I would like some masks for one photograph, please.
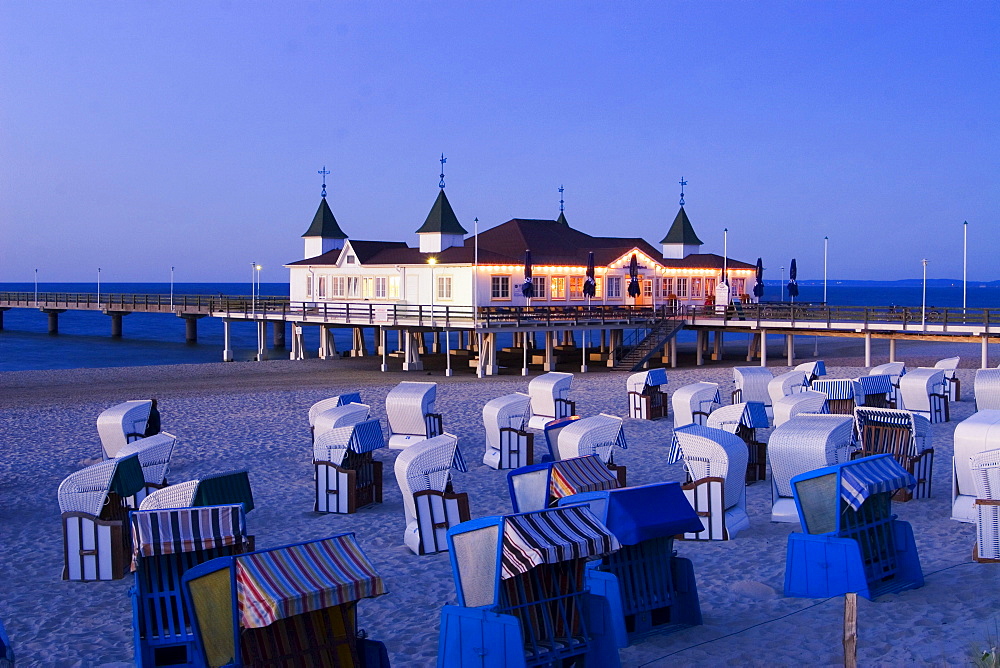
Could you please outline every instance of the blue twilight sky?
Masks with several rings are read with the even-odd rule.
[[[687,178],[686,209],[708,252],[722,252],[723,228],[729,227],[729,255],[752,263],[761,254],[772,278],[796,256],[801,280],[822,277],[823,236],[830,236],[830,278],[919,278],[921,258],[928,257],[930,278],[962,276],[962,221],[969,220],[969,279],[998,280],[995,245],[1000,204],[1000,2],[601,2],[595,1],[259,2],[163,1],[109,2],[5,0],[0,5],[0,281],[60,281],[108,281],[167,281],[172,264],[178,281],[249,281],[251,262],[262,263],[264,282],[288,280],[283,264],[302,258],[302,235],[319,204],[321,166],[329,168],[329,202],[350,238],[416,241],[416,234],[437,194],[440,152],[446,153],[447,195],[469,232],[477,215],[484,229],[515,217],[555,218],[562,183],[570,225],[591,234],[634,236],[658,243],[677,212],[680,176]]]

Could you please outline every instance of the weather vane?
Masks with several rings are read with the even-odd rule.
[[[441,171],[439,185],[440,188],[445,188],[445,183],[444,166],[447,160],[442,152],[440,160],[441,164]]]
[[[564,188],[562,184],[558,189],[560,193],[560,212],[563,213],[564,211],[564,201],[563,196]]]
[[[327,196],[326,185],[325,180],[325,176],[330,174],[330,171],[326,170],[325,164],[322,170],[318,170],[320,171],[316,172],[322,176],[322,188],[321,195],[324,200]]]
[[[680,206],[684,206],[685,202],[684,197],[684,188],[687,184],[687,182],[682,175],[680,182],[679,183],[681,186],[680,200],[679,202]]]

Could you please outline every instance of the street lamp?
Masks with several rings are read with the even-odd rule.
[[[784,274],[785,268],[783,265],[780,269],[781,273],[780,285],[779,286],[779,291],[781,295],[781,299],[778,301],[784,301],[784,295],[785,287]]]
[[[478,216],[474,220],[474,271],[472,284],[473,294],[473,311],[474,329],[472,335],[477,337],[477,349],[481,363],[482,357],[482,352],[478,345],[478,223],[479,225]],[[483,378],[483,367],[480,362],[477,366],[477,377]]]
[[[964,233],[963,246],[963,313],[964,315],[967,304],[967,251],[968,223],[966,220],[963,224]]]
[[[260,279],[260,272],[263,266],[255,263],[254,268],[256,275],[256,293],[258,300],[260,297],[260,288],[261,284]]]
[[[922,307],[922,329],[926,330],[926,299],[927,277],[927,265],[929,261],[926,259],[922,259],[923,271],[923,284]]]
[[[101,284],[101,269],[102,268],[98,267],[97,272],[97,300],[100,304]]]
[[[175,267],[171,265],[170,270],[170,308],[173,309],[174,301],[174,273]]]
[[[824,276],[823,283],[824,287],[823,294],[823,301],[825,305],[827,302],[827,274],[828,246],[828,236],[824,236]]]
[[[34,271],[34,298],[35,306],[38,307],[38,271],[37,267]]]

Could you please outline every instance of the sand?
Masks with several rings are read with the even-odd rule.
[[[360,626],[387,645],[394,666],[434,665],[440,606],[456,602],[448,555],[415,556],[402,546],[403,506],[392,472],[393,451],[380,450],[376,457],[385,462],[384,503],[349,516],[312,513],[312,477],[307,412],[311,403],[341,392],[359,390],[377,417],[384,418],[385,393],[400,380],[437,380],[438,404],[447,430],[457,435],[471,471],[455,475],[455,490],[468,492],[473,517],[510,512],[505,474],[480,464],[485,445],[481,411],[486,400],[527,387],[517,370],[496,378],[476,379],[466,372],[448,379],[438,370],[423,373],[377,372],[377,360],[355,360],[216,364],[0,374],[0,511],[0,611],[21,665],[100,665],[132,662],[130,580],[84,583],[61,581],[62,542],[56,489],[62,479],[101,451],[94,421],[102,409],[123,400],[158,396],[164,429],[179,437],[168,478],[176,482],[235,467],[249,468],[257,506],[247,521],[261,548],[352,530],[386,581],[390,594],[360,604]],[[620,652],[624,666],[842,664],[842,596],[824,601],[782,596],[786,537],[798,525],[770,523],[770,483],[760,482],[747,487],[751,527],[729,542],[677,542],[677,552],[693,561],[705,624],[672,634],[652,634]],[[934,426],[934,498],[893,505],[900,518],[912,523],[927,584],[921,588],[859,601],[859,661],[861,665],[969,665],[972,646],[983,647],[1000,609],[1000,565],[971,562],[975,526],[950,520],[950,470],[954,425],[974,412],[971,368],[959,370],[967,400],[952,405],[952,422]],[[615,458],[627,466],[630,484],[683,480],[681,464],[666,464],[671,422],[625,419],[629,449]],[[580,414],[626,414],[624,373],[576,374],[572,393]],[[669,392],[696,380],[711,380],[730,388],[734,360],[705,367],[668,370]],[[857,347],[834,351],[824,345],[824,352],[843,354],[838,360],[826,355],[830,378],[859,376]],[[900,356],[912,367],[931,358]],[[921,351],[940,359],[951,348]],[[965,362],[978,364],[978,348]]]

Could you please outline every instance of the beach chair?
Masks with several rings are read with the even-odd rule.
[[[815,469],[849,461],[854,442],[854,421],[850,416],[822,414],[800,414],[774,429],[769,440],[768,459],[771,470],[772,503],[771,522],[799,522],[799,515],[795,504],[791,481],[795,476]]]
[[[977,542],[973,553],[974,561],[993,563],[1000,562],[1000,449],[993,449],[976,454],[971,459],[971,468],[975,484],[977,497],[975,501],[977,534]]]
[[[809,388],[806,373],[801,370],[793,370],[773,377],[768,383],[767,388],[769,399],[769,404],[773,407],[774,402],[784,397],[805,391]]]
[[[526,430],[531,413],[529,396],[521,393],[513,393],[490,400],[483,408],[483,419],[486,435],[486,449],[483,460],[484,464],[494,469],[512,469],[531,464],[533,460],[534,434]]]
[[[142,500],[151,493],[167,486],[167,477],[171,456],[176,443],[176,437],[166,432],[161,432],[152,436],[135,440],[128,443],[121,448],[115,458],[137,455],[142,469],[145,483],[143,488],[127,501],[129,507],[138,508]]]
[[[246,514],[255,508],[252,490],[247,470],[234,470],[207,475],[199,479],[178,483],[153,492],[146,497],[139,506],[139,510],[156,510],[176,508],[214,506],[219,505],[241,505]]]
[[[15,660],[14,652],[5,628],[0,619],[0,668],[14,668]]]
[[[855,411],[855,432],[859,449],[852,455],[856,458],[880,454],[890,454],[909,473],[916,479],[913,490],[901,490],[896,501],[908,501],[914,498],[930,498],[934,450],[931,444],[930,422],[924,417],[907,410],[859,407]]]
[[[386,412],[390,433],[388,446],[392,449],[403,449],[422,440],[443,434],[442,416],[434,411],[437,383],[427,382],[413,382],[405,381],[390,390],[386,398]]]
[[[765,367],[755,366],[733,367],[734,381],[734,388],[731,399],[732,403],[741,403],[753,401],[764,403],[768,409],[771,405],[771,400],[768,390],[768,386],[774,376],[770,370]]]
[[[575,402],[568,399],[574,374],[558,372],[548,372],[530,380],[528,388],[532,413],[528,426],[533,429],[542,429],[547,422],[559,418],[567,417],[575,414]]]
[[[688,532],[683,535],[686,540],[729,540],[750,525],[746,509],[746,493],[745,480],[748,456],[747,447],[738,436],[723,430],[693,424],[674,429],[689,481],[682,486],[686,496],[703,522],[705,529],[699,532]]]
[[[902,376],[899,382],[900,408],[923,415],[933,423],[946,422],[950,420],[950,412],[948,388],[944,370],[928,368],[917,368]]]
[[[605,414],[575,419],[560,430],[554,439],[548,427],[545,432],[550,451],[549,456],[543,456],[542,461],[568,459],[592,455],[597,455],[607,467],[618,476],[620,486],[625,486],[626,467],[614,463],[614,448],[628,449],[624,434],[622,418]]]
[[[748,453],[746,476],[747,483],[766,479],[766,441],[762,438],[758,438],[757,430],[770,428],[769,421],[764,405],[759,402],[744,402],[718,408],[709,416],[705,426],[716,429],[721,429],[736,435],[745,443]]]
[[[704,424],[709,414],[720,406],[721,401],[718,383],[706,382],[699,382],[683,386],[676,390],[671,399],[674,416],[674,428],[690,424]]]
[[[598,456],[588,456],[531,465],[510,471],[508,475],[508,487],[514,512],[524,512],[548,508],[557,503],[560,498],[577,493],[606,490],[620,487],[618,477],[605,466]]]
[[[315,473],[315,493],[314,510],[318,512],[350,514],[361,508],[382,502],[382,462],[373,459],[373,452],[386,446],[380,423],[377,419],[369,419],[350,426],[340,427],[318,434],[313,447],[313,462]]]
[[[119,579],[125,577],[130,549],[130,536],[125,526],[128,510],[126,500],[144,488],[145,483],[142,468],[137,454],[98,463],[75,472],[66,477],[58,487],[58,497],[63,527],[64,563],[62,578],[66,580],[87,581]]]
[[[950,401],[961,401],[961,386],[960,379],[956,376],[956,371],[960,363],[960,357],[956,356],[940,360],[934,364],[934,368],[943,370],[947,395]]]
[[[479,518],[449,529],[448,538],[458,604],[442,607],[437,664],[439,668],[524,668],[538,666],[596,666],[612,668],[619,666],[618,646],[625,643],[616,631],[624,627],[613,574],[586,568],[587,559],[600,558],[619,549],[618,541],[584,504],[518,514]]]
[[[992,369],[980,369],[976,371],[974,383],[974,392],[977,411],[997,409],[1000,409],[1000,368],[994,368]]]
[[[889,375],[893,386],[893,392],[890,397],[890,407],[895,408],[900,408],[899,401],[899,380],[906,373],[905,364],[902,362],[891,362],[869,368],[869,375]]]
[[[350,403],[334,407],[327,408],[317,413],[311,422],[311,432],[314,443],[317,435],[336,428],[350,426],[370,418],[370,406],[359,403]]]
[[[799,370],[804,372],[806,376],[806,380],[807,384],[827,374],[825,364],[824,360],[817,360],[815,361],[802,363],[794,367],[795,370]]]
[[[241,504],[162,510],[135,511],[130,514],[134,582],[129,591],[133,613],[134,655],[136,666],[195,665],[196,656],[189,612],[184,603],[180,579],[189,568],[212,559],[252,551],[252,537],[247,535],[244,511]]]
[[[893,383],[891,374],[870,374],[856,379],[856,389],[863,398],[861,405],[876,408],[895,408],[896,387]]]
[[[896,490],[913,486],[913,478],[889,455],[876,455],[811,471],[794,477],[792,487],[803,533],[789,534],[786,561],[784,595],[790,597],[829,598],[853,591],[870,600],[882,594],[923,586],[923,579],[912,528],[908,522],[899,521],[891,511],[891,497]]]
[[[667,381],[666,370],[658,368],[632,374],[626,381],[628,395],[629,417],[639,419],[653,420],[666,417],[668,412],[668,397],[665,388]]]
[[[594,514],[615,536],[621,545],[620,550],[592,563],[592,567],[614,575],[618,583],[626,633],[633,638],[650,631],[670,632],[702,623],[702,619],[693,567],[690,560],[675,556],[674,539],[679,534],[700,532],[703,525],[677,482],[665,482],[635,487],[577,494],[559,499],[559,506],[587,503]]]
[[[466,493],[455,493],[452,488],[451,469],[467,472],[456,437],[446,433],[409,447],[397,457],[394,466],[396,479],[402,494],[406,524],[403,543],[416,555],[433,554],[447,549],[446,535],[448,528],[470,519],[468,497]]]
[[[334,408],[351,404],[362,404],[360,393],[347,393],[334,396],[317,402],[312,405],[309,410],[308,416],[310,427],[314,427],[316,416],[325,411]]]
[[[389,668],[388,655],[383,644],[369,639],[358,628],[357,601],[387,593],[381,577],[358,545],[353,533],[343,533],[326,538],[238,555],[218,558],[190,568],[182,577],[185,599],[191,611],[196,650],[200,664],[213,668],[224,666],[361,666],[369,668]]]
[[[103,459],[112,459],[124,445],[133,440],[144,437],[145,432],[152,405],[152,400],[135,400],[121,403],[104,410],[97,418],[97,429],[102,445]]]
[[[825,393],[809,390],[783,397],[775,402],[772,407],[773,413],[773,423],[775,427],[783,424],[797,415],[807,413],[828,414],[829,410],[827,406],[828,397]]]
[[[827,404],[829,412],[833,414],[853,415],[854,408],[859,405],[864,405],[864,396],[859,382],[854,379],[828,379],[826,380],[817,380],[812,383],[810,389],[814,391],[822,392],[828,396]]]
[[[979,411],[957,425],[954,432],[952,479],[952,506],[951,519],[968,523],[975,523],[977,511],[975,505],[977,494],[975,477],[972,467],[972,460],[976,455],[989,450],[1000,449],[1000,409],[988,409]]]

